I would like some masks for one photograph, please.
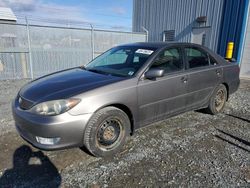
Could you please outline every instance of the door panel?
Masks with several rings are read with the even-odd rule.
[[[215,87],[217,86],[221,79],[222,75],[222,70],[212,59],[208,53],[196,47],[186,47],[184,48],[186,63],[187,61],[187,65],[188,71],[187,69],[188,79],[187,90],[188,94],[187,99],[187,108],[201,107],[207,103]]]
[[[212,67],[208,67],[204,70],[194,70],[188,71],[188,79],[187,90],[188,94],[187,99],[187,108],[190,108],[196,106],[201,106],[208,102],[209,98],[211,95],[214,89],[220,82],[221,77],[222,69],[216,66]]]
[[[143,80],[139,82],[138,87],[138,95],[139,115],[140,121],[141,126],[163,119],[167,115],[179,111],[183,110],[185,108],[186,100],[186,92],[187,86],[186,81],[186,76],[183,72],[181,74],[170,76],[163,77],[154,81],[148,80]]]
[[[164,76],[160,78],[156,78],[155,80],[143,79],[139,81],[138,86],[138,94],[139,114],[140,122],[141,126],[151,123],[155,121],[163,119],[166,115],[185,109],[186,100],[185,96],[187,89],[186,87],[187,83],[187,77],[184,68],[183,57],[181,49],[177,47],[173,47],[162,50],[159,54],[153,61],[149,68],[149,69],[159,69],[164,71]]]

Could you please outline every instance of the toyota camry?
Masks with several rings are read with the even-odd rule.
[[[124,145],[127,137],[131,135],[138,129],[158,121],[192,110],[203,109],[212,114],[216,114],[222,111],[230,95],[238,89],[239,83],[239,68],[237,64],[227,61],[207,48],[199,45],[187,43],[149,43],[145,42],[123,45],[115,47],[102,54],[86,65],[72,68],[47,75],[32,81],[25,85],[18,93],[12,104],[12,108],[17,130],[23,138],[37,148],[48,150],[61,149],[71,147],[85,147],[95,156],[103,157],[112,155],[118,152]]]

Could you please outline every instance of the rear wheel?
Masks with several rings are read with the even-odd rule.
[[[215,90],[213,94],[210,99],[209,105],[207,109],[207,111],[211,114],[216,114],[222,112],[224,108],[227,98],[227,91],[226,87],[222,84],[220,84]]]
[[[95,113],[89,122],[86,128],[84,135],[84,144],[87,149],[95,156],[99,157],[103,157],[113,155],[121,150],[129,133],[130,127],[130,121],[126,113],[119,109],[114,107],[107,107],[102,109]]]

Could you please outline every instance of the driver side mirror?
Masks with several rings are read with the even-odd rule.
[[[145,74],[145,78],[148,79],[155,79],[159,77],[163,77],[165,72],[164,69],[156,68],[152,68],[148,70]]]

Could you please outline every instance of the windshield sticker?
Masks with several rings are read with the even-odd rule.
[[[136,53],[147,54],[145,55],[150,55],[155,51],[144,49],[140,49],[136,50]]]

